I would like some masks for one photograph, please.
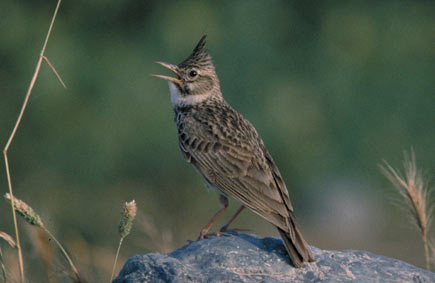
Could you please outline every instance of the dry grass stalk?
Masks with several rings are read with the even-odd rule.
[[[53,283],[61,281],[55,279],[55,273],[52,268],[56,266],[56,256],[53,245],[50,244],[50,239],[46,233],[41,229],[31,229],[33,230],[27,229],[30,231],[27,231],[30,236],[31,242],[37,254],[38,254],[45,271],[47,275],[47,283]]]
[[[41,218],[28,204],[21,200],[11,196],[9,193],[6,193],[4,197],[10,202],[14,204],[14,210],[26,220],[30,224],[42,228],[48,235],[56,244],[58,246],[66,260],[67,260],[74,274],[74,279],[78,281],[75,282],[83,282],[76,267],[68,254],[64,248],[54,235],[46,228],[41,219]]]
[[[133,222],[136,216],[137,211],[137,207],[134,199],[130,202],[126,202],[123,206],[122,210],[121,211],[121,219],[118,228],[118,230],[120,234],[120,239],[114,263],[110,280],[110,282],[112,282],[114,275],[117,262],[121,246],[123,241],[126,236],[130,233]]]
[[[12,248],[17,248],[17,245],[14,239],[8,234],[4,232],[0,232],[0,238],[4,239]]]
[[[65,89],[67,89],[66,85],[56,70],[52,64],[46,56],[42,56],[42,57],[46,62],[52,70],[58,79],[59,81]]]
[[[39,73],[42,61],[45,56],[44,54],[54,23],[56,17],[62,0],[58,0],[54,13],[52,17],[50,25],[46,36],[44,42],[37,64],[26,94],[20,113],[3,151],[4,158],[9,191],[9,193],[11,196],[11,207],[13,218],[16,239],[18,254],[18,261],[20,273],[21,282],[24,283],[25,279],[24,274],[24,267],[21,247],[18,228],[14,206],[14,201],[13,192],[8,159],[7,153],[10,146],[13,140],[17,130],[20,124],[28,102],[31,93]],[[60,78],[56,71],[55,72],[58,78]],[[54,70],[53,66],[49,64],[52,69]],[[47,64],[49,62],[46,58]]]
[[[422,173],[417,169],[414,151],[411,149],[411,156],[405,153],[404,156],[404,164],[405,176],[404,178],[400,171],[395,169],[384,160],[385,166],[381,166],[381,169],[386,177],[391,181],[399,193],[406,205],[407,210],[411,216],[411,221],[418,229],[421,235],[425,252],[425,257],[426,269],[430,270],[430,262],[428,236],[428,232],[431,221],[431,216],[433,211],[430,202],[428,206],[428,200],[430,196],[427,184],[423,178]]]
[[[0,245],[0,265],[2,272],[3,282],[7,282],[7,278],[6,271],[5,267],[3,263],[3,255],[2,250]]]
[[[4,239],[12,248],[17,248],[17,246],[15,240],[8,234],[4,232],[0,232],[0,238]],[[7,282],[7,278],[6,271],[3,261],[3,255],[2,250],[0,245],[0,265],[2,272],[3,282]]]

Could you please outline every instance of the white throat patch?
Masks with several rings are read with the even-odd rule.
[[[181,95],[179,90],[172,82],[168,82],[171,98],[171,104],[174,109],[177,106],[190,105],[194,105],[198,104],[207,99],[210,95],[210,93],[203,94],[199,95],[191,95],[185,96],[185,97]]]

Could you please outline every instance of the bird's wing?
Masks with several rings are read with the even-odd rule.
[[[179,143],[185,159],[193,164],[210,185],[218,189],[226,195],[230,195],[267,220],[285,231],[289,231],[289,217],[293,210],[288,196],[288,192],[277,168],[252,125],[242,117],[245,129],[241,135],[236,123],[228,123],[225,128],[226,133],[215,127],[201,130],[197,125],[194,130],[190,131],[191,127],[185,127],[179,134]],[[255,136],[249,138],[246,131]]]
[[[282,195],[283,193],[283,199],[289,211],[293,212],[293,208],[289,197],[288,191],[279,171],[279,170],[272,158],[272,157],[266,148],[264,151],[266,160],[272,172],[273,177],[277,187],[279,190]]]

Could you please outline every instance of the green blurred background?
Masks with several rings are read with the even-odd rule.
[[[384,158],[397,168],[401,166],[404,151],[414,147],[418,166],[433,176],[435,149],[435,3],[431,1],[115,1],[76,1],[62,2],[46,54],[68,86],[65,91],[47,65],[43,65],[21,125],[9,152],[9,158],[15,195],[29,203],[71,253],[80,270],[90,282],[100,282],[109,278],[118,239],[117,227],[123,202],[135,199],[140,213],[131,234],[124,242],[118,269],[131,255],[149,252],[168,252],[196,238],[201,228],[218,208],[217,195],[205,190],[201,180],[179,152],[167,84],[148,75],[152,73],[168,74],[154,60],[178,63],[185,59],[203,34],[208,34],[207,46],[212,55],[226,100],[254,124],[274,157],[288,186],[293,204],[308,243],[323,249],[362,249],[404,260],[418,266],[424,266],[423,250],[417,230],[408,224],[408,216],[394,204],[395,192],[378,167]],[[6,143],[17,117],[57,1],[23,1],[1,0],[0,5],[0,147]],[[57,277],[65,264],[60,256],[56,261],[55,274],[48,275],[41,258],[42,242],[34,230],[19,219],[26,272],[33,282],[43,282]],[[235,227],[251,229],[251,233],[276,236],[275,228],[247,210],[235,223]],[[3,200],[0,204],[0,230],[14,235],[10,206]],[[16,273],[16,253],[2,243],[8,273]],[[4,164],[2,160],[0,174],[2,194],[8,191]],[[221,226],[238,206],[233,200],[229,210],[216,226]]]

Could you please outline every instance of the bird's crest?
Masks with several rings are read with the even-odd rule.
[[[212,64],[211,60],[211,56],[208,53],[206,47],[205,49],[206,40],[205,42],[206,36],[204,34],[198,43],[189,57],[181,63],[180,62],[179,66],[182,67],[190,65],[194,65],[200,67],[204,67],[208,66]]]

